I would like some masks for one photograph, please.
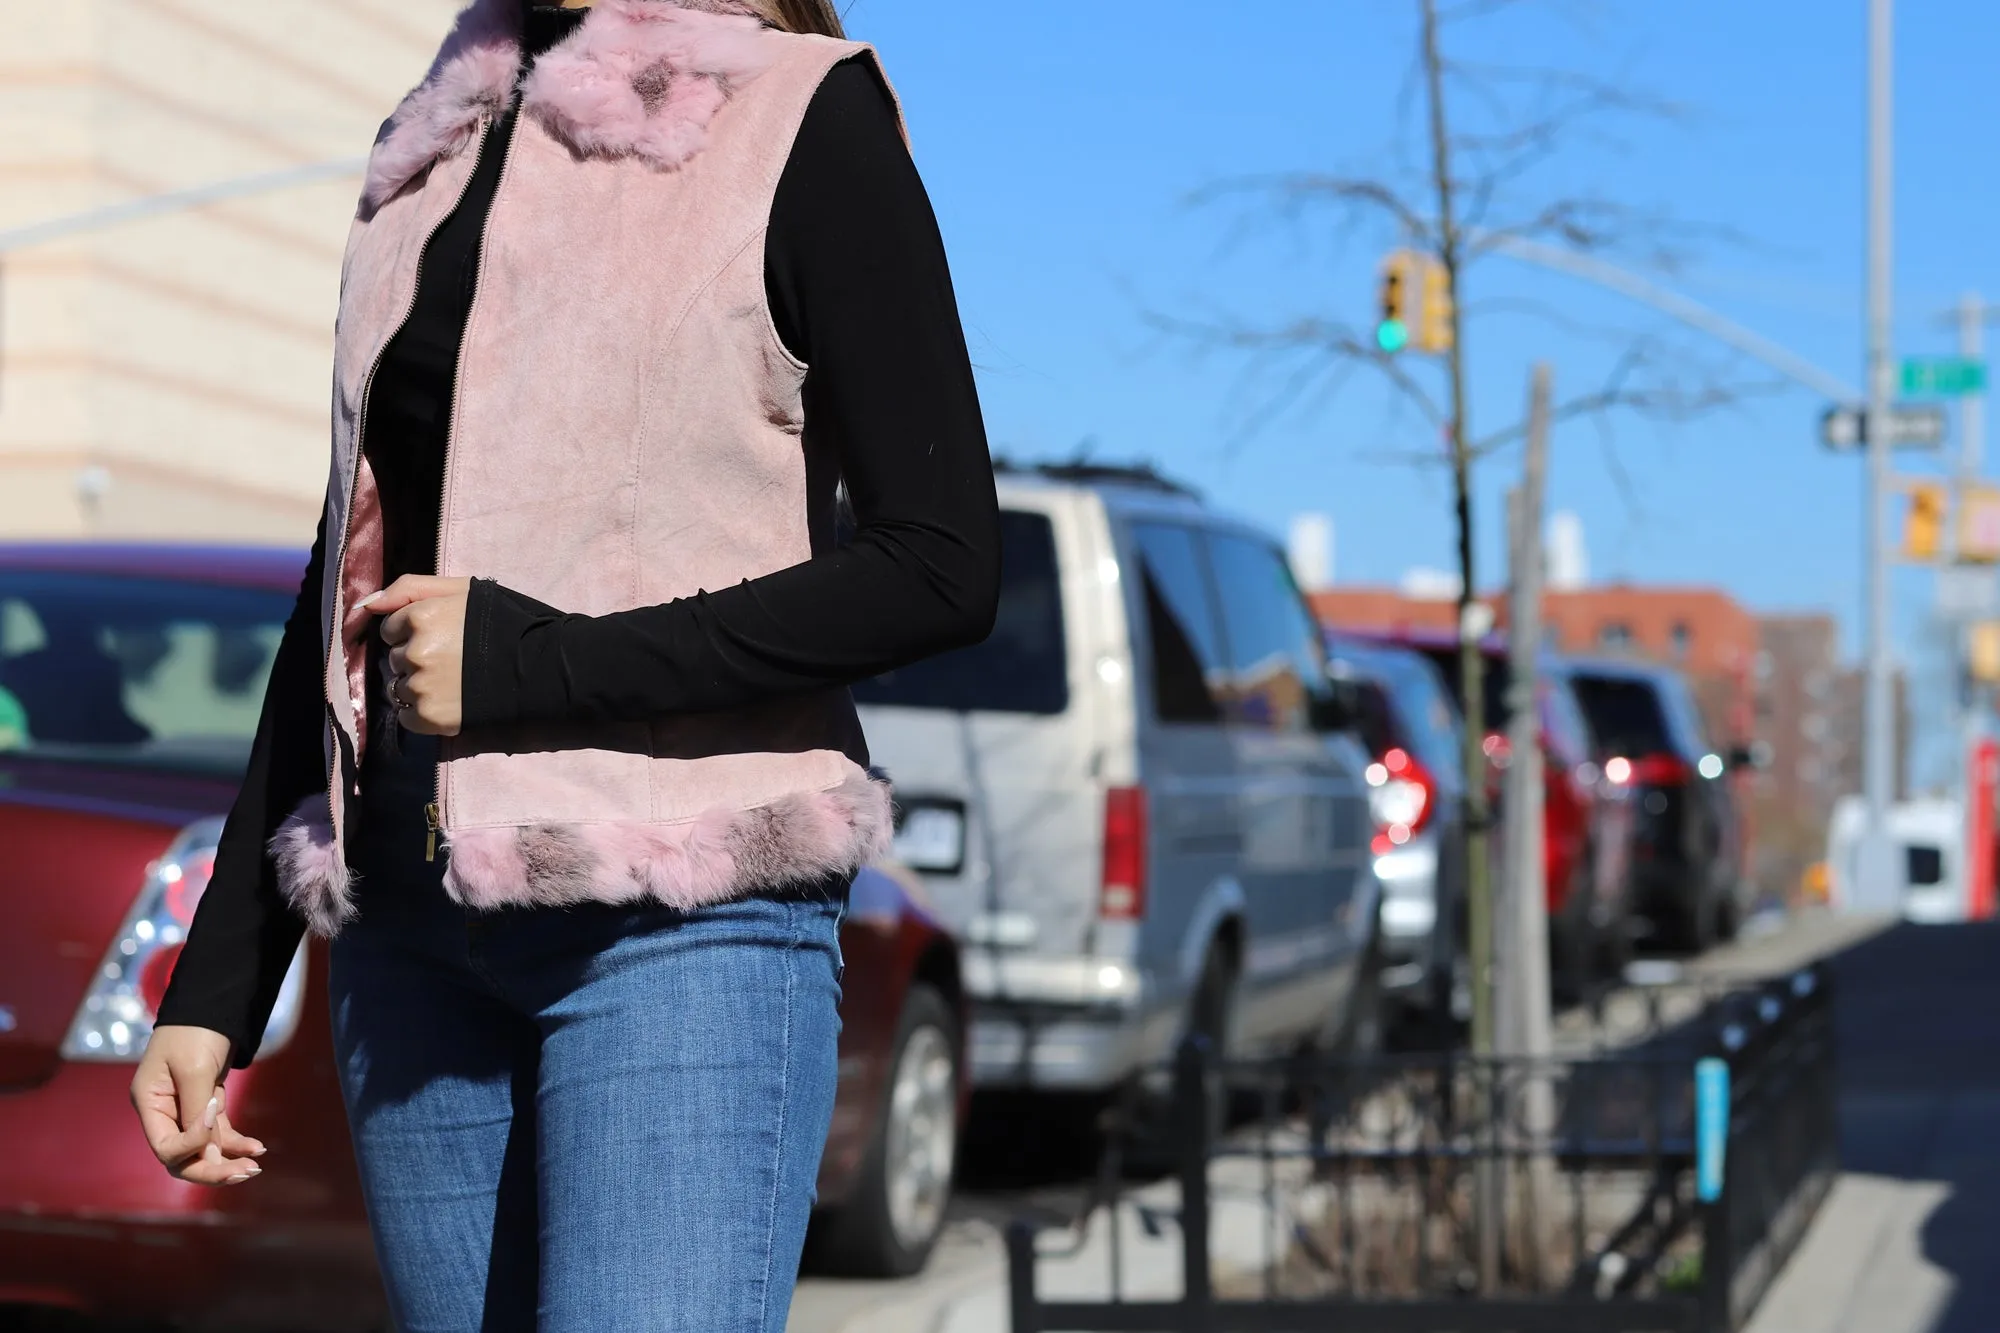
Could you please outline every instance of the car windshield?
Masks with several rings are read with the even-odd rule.
[[[0,752],[121,764],[224,777],[241,776],[259,719],[266,682],[294,596],[284,593],[124,575],[0,571]]]
[[[978,645],[944,654],[861,682],[852,689],[857,704],[894,705],[942,710],[1058,714],[1068,706],[1067,673],[1061,597],[1052,524],[1045,515],[1013,511],[1001,512],[1002,580],[995,626],[988,638]]]
[[[1578,676],[1574,682],[1575,692],[1597,740],[1599,758],[1672,753],[1675,749],[1658,696],[1650,685],[1640,680]]]
[[[1486,734],[1505,732],[1512,717],[1507,695],[1511,685],[1511,670],[1506,659],[1488,654],[1484,657],[1483,696],[1483,712]],[[1455,645],[1432,645],[1419,649],[1437,668],[1461,717],[1466,712],[1459,676],[1459,651]]]

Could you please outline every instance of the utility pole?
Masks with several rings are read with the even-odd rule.
[[[1895,727],[1891,689],[1890,626],[1886,507],[1890,498],[1890,443],[1886,420],[1895,390],[1895,367],[1892,361],[1893,259],[1893,0],[1869,0],[1868,284],[1867,419],[1867,595],[1864,721],[1864,790],[1868,826],[1858,858],[1855,894],[1867,907],[1892,908],[1895,878],[1886,815],[1893,796]]]
[[[1502,928],[1496,933],[1503,949],[1498,969],[1506,996],[1500,1008],[1505,1054],[1533,1059],[1546,1058],[1551,1048],[1550,984],[1543,842],[1544,775],[1540,743],[1539,678],[1543,560],[1541,532],[1552,375],[1547,363],[1537,363],[1532,373],[1522,482],[1510,495],[1512,562],[1509,616],[1508,764],[1502,798],[1504,863]]]
[[[1549,1218],[1554,1172],[1544,1149],[1554,1125],[1554,1090],[1547,1079],[1547,1062],[1552,1050],[1551,985],[1544,857],[1544,767],[1540,742],[1539,673],[1545,557],[1542,532],[1552,388],[1550,366],[1537,362],[1531,376],[1522,481],[1509,495],[1512,544],[1509,621],[1508,760],[1502,799],[1504,866],[1498,973],[1503,1052],[1527,1063],[1528,1077],[1520,1089],[1519,1128],[1528,1149],[1515,1163],[1527,1263],[1540,1267],[1540,1247],[1535,1242]],[[1537,1283],[1548,1275],[1535,1271]]]

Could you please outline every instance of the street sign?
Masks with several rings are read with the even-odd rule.
[[[1945,565],[1938,568],[1935,589],[1936,611],[1940,618],[1950,621],[1973,621],[1990,619],[2000,612],[2000,579],[1990,567]]]
[[[1945,410],[1938,405],[1897,403],[1882,413],[1888,446],[1894,449],[1934,450],[1943,444],[1947,430]],[[1823,444],[1834,451],[1849,451],[1867,444],[1870,433],[1866,408],[1839,405],[1822,414],[1820,432]]]
[[[1906,395],[1957,397],[1984,392],[1986,385],[1986,366],[1984,360],[1967,357],[1946,357],[1942,358],[1907,358],[1901,364],[1901,392]]]

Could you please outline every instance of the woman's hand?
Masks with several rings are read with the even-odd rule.
[[[220,1033],[199,1027],[170,1025],[155,1028],[130,1087],[131,1098],[153,1152],[170,1174],[184,1181],[213,1186],[240,1184],[261,1173],[255,1160],[266,1152],[263,1143],[238,1133],[229,1122],[222,1078],[228,1067],[231,1041]]]
[[[359,608],[386,617],[381,632],[390,649],[390,662],[394,675],[391,692],[400,725],[413,732],[451,737],[459,732],[463,717],[462,684],[463,639],[470,579],[406,575],[357,604]]]

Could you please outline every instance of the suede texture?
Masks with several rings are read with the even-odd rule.
[[[575,34],[535,64],[484,236],[479,284],[461,350],[441,520],[440,574],[488,577],[571,613],[602,614],[683,598],[810,559],[801,391],[806,370],[780,344],[766,302],[762,243],[778,181],[813,93],[833,66],[868,47],[767,29],[726,1],[601,0]],[[495,729],[447,741],[438,781],[449,890],[473,906],[651,898],[687,908],[853,869],[882,850],[891,831],[888,793],[840,752],[821,748],[827,697],[800,696],[716,716]],[[372,368],[413,302],[423,246],[463,193],[483,129],[510,97],[520,66],[517,0],[478,0],[460,16],[424,83],[406,98],[379,135],[345,259],[337,336],[328,531],[343,534],[323,595],[331,809],[300,811],[273,843],[287,890],[317,933],[332,934],[346,914],[345,809],[367,734],[363,652],[371,618],[352,609],[382,579],[380,509],[359,443]]]

